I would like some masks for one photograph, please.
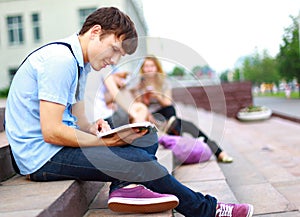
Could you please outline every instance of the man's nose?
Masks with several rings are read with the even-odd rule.
[[[121,57],[121,54],[114,54],[111,59],[111,64],[113,64],[114,65],[118,63]]]

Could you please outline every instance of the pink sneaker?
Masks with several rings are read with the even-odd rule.
[[[152,191],[148,189],[141,185],[133,188],[124,188],[118,189],[114,191],[109,195],[108,206],[111,210],[116,212],[137,213],[150,213],[161,212],[169,210],[175,208],[179,204],[179,200],[176,196],[168,194],[160,194]]]
[[[252,217],[253,213],[253,206],[250,204],[234,204],[218,203],[216,213],[216,217]]]

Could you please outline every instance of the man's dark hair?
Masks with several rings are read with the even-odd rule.
[[[131,54],[135,52],[138,43],[137,40],[137,34],[135,26],[131,19],[128,16],[118,9],[114,7],[104,7],[98,9],[89,15],[86,19],[79,33],[81,35],[82,35],[91,29],[95,25],[100,25],[102,30],[102,36],[109,34],[114,34],[117,38],[121,38],[123,40],[122,45],[123,48],[127,54]]]

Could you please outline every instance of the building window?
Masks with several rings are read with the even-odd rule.
[[[95,11],[97,9],[96,7],[92,7],[92,8],[79,9],[79,15],[80,27],[82,26],[84,22],[88,15]]]
[[[40,42],[41,38],[40,23],[40,17],[38,13],[33,13],[31,18],[32,18],[33,35],[34,42]]]
[[[8,16],[7,18],[8,36],[9,44],[12,45],[16,45],[23,44],[24,42],[24,34],[23,27],[22,16]]]

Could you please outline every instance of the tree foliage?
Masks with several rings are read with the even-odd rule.
[[[282,43],[283,44],[279,45],[280,50],[275,58],[270,56],[265,49],[261,54],[256,51],[251,55],[245,57],[241,63],[238,67],[234,69],[234,73],[232,77],[233,81],[239,81],[246,80],[251,81],[254,85],[259,85],[264,82],[265,83],[274,83],[278,84],[280,80],[284,79],[288,82],[296,78],[299,84],[300,78],[300,57],[299,34],[299,25],[295,17],[291,16],[292,23],[289,27],[285,28],[284,33],[282,37]],[[223,76],[223,80],[225,78],[225,74],[221,76]]]
[[[261,55],[257,51],[252,55],[245,58],[243,63],[240,69],[236,69],[233,77],[235,81],[237,79],[241,80],[246,80],[250,81],[254,84],[259,85],[264,82],[269,83],[278,83],[280,78],[277,65],[276,60],[270,56],[266,50],[265,49]]]
[[[182,76],[186,73],[185,72],[184,68],[176,66],[177,67],[174,67],[172,72],[171,75],[172,76]]]
[[[220,76],[221,83],[222,82],[228,82],[229,81],[228,76],[229,71],[227,70],[223,72],[222,72]]]
[[[286,28],[283,37],[283,43],[284,44],[280,45],[280,50],[278,56],[277,54],[278,65],[279,71],[281,76],[288,81],[292,81],[295,77],[299,83],[300,79],[300,62],[299,41],[299,27],[295,17],[294,19],[291,15],[292,23],[290,26]]]

